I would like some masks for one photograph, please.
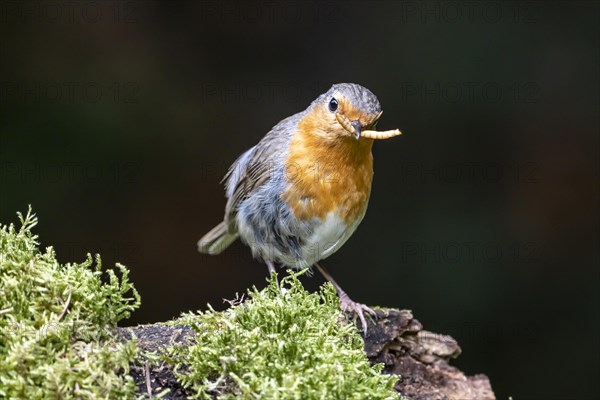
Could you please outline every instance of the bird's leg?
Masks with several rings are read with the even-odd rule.
[[[318,263],[314,264],[320,272],[324,277],[324,278],[332,284],[336,290],[340,299],[340,302],[342,310],[345,311],[348,309],[353,310],[356,314],[361,322],[363,330],[365,337],[367,333],[367,326],[363,310],[373,315],[376,314],[374,310],[367,306],[363,304],[354,302],[350,298],[346,293],[323,266]]]
[[[268,260],[264,260],[267,265],[267,267],[269,270],[269,278],[271,278],[274,274],[275,276],[275,283],[277,283],[277,287],[281,289],[281,288],[279,285],[279,278],[277,278],[277,272],[275,269],[275,264],[273,264],[273,261]]]
[[[276,272],[275,266],[273,262],[269,260],[264,260],[267,265],[269,273],[269,275],[275,274]]]
[[[269,277],[275,276],[276,283],[278,288],[280,288],[279,281],[276,272],[275,264],[272,261],[268,260],[264,260],[267,265],[269,273]]]

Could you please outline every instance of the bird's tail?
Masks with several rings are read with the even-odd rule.
[[[198,251],[202,253],[213,255],[219,254],[238,238],[238,233],[232,234],[228,232],[227,224],[223,221],[202,237],[198,242]]]

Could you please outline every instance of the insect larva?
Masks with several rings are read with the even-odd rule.
[[[382,131],[366,130],[362,131],[361,136],[366,138],[373,139],[387,139],[396,136],[401,135],[401,132],[397,129],[394,130]]]
[[[398,129],[385,131],[365,130],[358,134],[355,128],[352,124],[348,118],[340,114],[336,114],[336,118],[338,122],[342,125],[342,127],[355,136],[356,138],[363,137],[371,139],[387,139],[396,136],[401,135],[401,133]],[[382,115],[382,111],[377,115],[376,120]]]

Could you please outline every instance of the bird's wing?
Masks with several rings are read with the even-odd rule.
[[[282,121],[270,130],[259,143],[241,155],[232,165],[223,179],[226,184],[226,195],[228,199],[225,212],[225,221],[231,234],[237,231],[235,218],[239,204],[245,199],[269,180],[272,174],[278,171],[276,167],[284,161],[282,157],[294,132],[299,113]]]

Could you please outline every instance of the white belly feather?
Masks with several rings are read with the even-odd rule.
[[[349,238],[359,225],[364,215],[361,215],[353,224],[349,226],[334,212],[330,212],[321,222],[317,224],[313,232],[300,248],[302,256],[302,260],[298,260],[294,257],[286,257],[284,264],[299,268],[304,268],[313,266],[318,261],[328,257],[337,251]]]

